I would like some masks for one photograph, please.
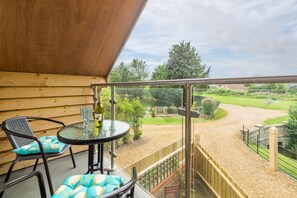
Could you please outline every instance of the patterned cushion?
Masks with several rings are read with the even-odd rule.
[[[67,177],[65,181],[63,183],[57,190],[52,197],[53,198],[93,198],[111,192],[117,188],[119,188],[123,183],[123,179],[119,176],[112,175],[92,174],[86,174],[84,175],[76,175]]]
[[[65,144],[58,141],[56,136],[43,136],[39,138],[43,146],[45,154],[46,153],[57,153],[61,152],[65,145]],[[35,141],[31,143],[18,148],[13,150],[12,151],[20,155],[23,155],[36,154],[40,153],[40,149],[38,143]]]

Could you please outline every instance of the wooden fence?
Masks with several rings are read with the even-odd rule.
[[[230,198],[244,198],[249,197],[240,187],[219,165],[206,151],[199,143],[196,143],[194,147],[194,169],[195,173],[201,180],[211,196],[215,197]]]
[[[180,155],[182,151],[182,149],[181,148],[164,158],[158,162],[157,162],[152,166],[144,171],[140,172],[138,178],[139,184],[149,191],[150,191],[157,186],[172,174],[176,172],[179,167],[180,163]]]
[[[63,122],[66,124],[71,124],[80,121],[80,106],[92,106],[94,102],[93,97],[93,89],[90,87],[91,83],[105,83],[105,78],[99,77],[62,75],[27,73],[4,72],[0,72],[0,124],[6,119],[17,116],[35,116],[55,119]],[[0,175],[6,173],[11,161],[15,159],[15,154],[11,150],[12,148],[3,131],[0,131]],[[50,122],[34,121],[29,124],[37,137],[47,135],[55,135],[60,125]],[[30,160],[28,161],[18,162],[15,167],[15,170],[33,165],[36,160]],[[74,146],[73,149],[75,153],[86,149],[86,146]],[[69,151],[64,154],[68,155]]]

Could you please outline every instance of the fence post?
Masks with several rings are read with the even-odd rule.
[[[279,168],[277,166],[278,164],[278,131],[276,127],[271,127],[269,130],[269,160],[270,168],[274,171],[275,171]]]
[[[249,141],[250,137],[249,128],[247,131],[247,146],[249,146]]]
[[[261,132],[263,130],[264,126],[260,124],[257,124],[254,126],[258,128],[257,139],[257,155],[259,152],[259,146],[260,142]]]
[[[200,142],[200,135],[197,133],[195,133],[194,138],[194,145],[198,145]]]
[[[242,135],[243,140],[244,142],[246,138],[245,137],[246,133],[245,132],[245,128],[243,124]]]

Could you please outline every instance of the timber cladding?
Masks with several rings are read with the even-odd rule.
[[[17,116],[35,116],[55,119],[63,122],[67,125],[81,121],[80,114],[80,106],[88,106],[92,107],[94,101],[93,98],[93,91],[90,85],[93,83],[105,83],[106,79],[102,77],[82,76],[65,75],[43,74],[26,73],[4,72],[0,72],[0,124],[6,119]],[[15,158],[15,154],[11,150],[12,148],[4,133],[1,129],[0,134],[0,174],[4,174],[7,173],[9,165]],[[37,137],[47,135],[56,135],[60,125],[54,123],[42,121],[33,121],[29,124]],[[34,164],[35,160],[30,160],[28,161],[18,162],[15,166],[14,170],[30,166]],[[79,152],[84,150],[88,147],[82,146],[73,146],[73,152]],[[67,151],[65,155],[70,154]]]

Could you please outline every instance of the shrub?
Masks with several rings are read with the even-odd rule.
[[[289,140],[289,144],[292,149],[296,149],[297,147],[297,105],[293,105],[291,106],[290,107],[288,113],[289,116],[287,128],[289,135],[290,139]]]
[[[201,110],[204,115],[208,118],[213,118],[214,116],[214,114],[220,103],[219,101],[211,99],[212,98],[207,98],[203,100],[202,101],[201,106]]]
[[[132,113],[133,121],[131,122],[131,126],[133,130],[133,139],[137,140],[140,139],[140,138],[142,134],[142,130],[140,129],[142,124],[141,119],[142,118],[145,116],[145,108],[141,103],[139,99],[140,98],[136,98],[132,100],[131,105],[133,110]]]
[[[247,92],[246,91],[236,90],[231,90],[224,87],[221,87],[217,88],[212,88],[208,89],[206,93],[209,94],[213,94],[217,95],[226,96],[230,95],[239,96],[246,95]]]
[[[131,135],[130,131],[127,135],[122,138],[123,143],[125,144],[129,144],[133,141],[132,140],[133,135]]]
[[[154,118],[155,118],[156,112],[156,111],[155,107],[152,107],[151,112],[151,117]]]
[[[140,138],[142,134],[142,130],[140,128],[142,124],[141,121],[137,120],[139,121],[135,121],[131,123],[131,126],[133,130],[133,139],[136,140],[140,139]]]
[[[173,106],[169,107],[167,109],[167,114],[176,114],[177,112],[177,108]]]

